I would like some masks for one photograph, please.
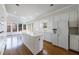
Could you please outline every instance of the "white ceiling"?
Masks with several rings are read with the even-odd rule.
[[[50,10],[54,11],[60,9],[64,7],[69,6],[68,4],[54,4],[54,6],[50,6],[50,4],[20,4],[20,6],[16,6],[15,4],[5,4],[6,9],[8,13],[13,15],[21,17],[25,19],[25,21],[31,21],[29,20],[33,19],[38,16],[42,14],[47,12],[48,11],[52,11]]]

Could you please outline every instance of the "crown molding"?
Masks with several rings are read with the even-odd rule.
[[[75,5],[71,5],[57,10],[55,11],[49,11],[42,14],[38,16],[34,19],[30,21],[29,21],[25,23],[30,23],[37,20],[41,20],[43,18],[54,14],[61,11],[69,8]]]

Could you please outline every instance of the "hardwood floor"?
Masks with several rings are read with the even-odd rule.
[[[9,38],[7,39],[6,48],[4,52],[4,55],[32,55],[32,54],[29,49],[25,46],[21,40],[22,39],[17,39],[15,36],[13,39]],[[38,55],[77,55],[77,53],[71,51],[67,51],[58,47],[55,46],[45,41],[44,40],[44,44],[43,51],[42,50],[39,54],[38,52]]]
[[[21,40],[22,39],[17,39],[16,37],[12,39],[10,38],[8,38],[7,41],[6,48],[4,52],[4,55],[32,55],[32,54],[29,49],[25,46]]]
[[[55,46],[50,43],[49,43],[45,41],[44,42],[43,54],[42,52],[43,56],[44,54],[49,55],[77,55],[77,53],[71,51],[67,51],[61,48]]]

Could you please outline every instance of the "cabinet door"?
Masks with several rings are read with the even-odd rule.
[[[58,31],[57,26],[57,22],[59,18],[57,17],[59,16],[54,16],[54,18],[52,20],[52,29],[53,27],[52,32],[52,42],[54,45],[58,45],[57,33],[57,30],[55,34],[53,29],[57,29]]]
[[[78,51],[79,51],[79,36],[76,36],[74,43],[75,44],[74,47],[75,45],[75,50]]]
[[[2,55],[4,52],[5,46],[5,42],[2,42],[2,45],[0,45],[0,54]]]
[[[76,51],[78,51],[78,41],[76,37],[74,37],[76,38],[72,40],[74,41],[73,44],[73,49]]]
[[[49,32],[44,32],[44,36],[46,41],[51,42],[51,33]]]
[[[72,27],[77,27],[77,8],[75,7],[73,7],[71,11],[70,9],[70,13],[69,17],[70,15],[69,22],[69,26]]]
[[[77,51],[79,51],[79,42],[78,38],[79,40],[78,36],[71,35],[70,38],[70,49]]]
[[[61,15],[60,16],[60,20],[58,22],[58,45],[63,48],[68,49],[68,18],[67,14],[63,14]]]
[[[75,37],[71,35],[70,36],[70,49],[74,50],[74,41]]]

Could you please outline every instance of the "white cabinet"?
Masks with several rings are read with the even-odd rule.
[[[7,15],[6,12],[5,7],[2,3],[0,6],[0,55],[2,55],[4,51],[5,47],[5,43],[6,37],[5,39],[6,35],[5,33],[6,29],[6,19],[5,19]]]
[[[78,16],[77,18],[78,14],[78,11],[77,6],[74,6],[73,9],[72,7],[70,11],[69,14],[70,12],[69,17],[70,15],[69,20],[69,26],[72,27],[77,27],[77,22]]]
[[[78,24],[79,20],[79,6],[75,5],[77,6],[73,6],[73,8],[71,8],[70,12],[69,25],[71,27],[78,27],[79,25],[78,26],[79,22]],[[70,49],[77,51],[79,51],[79,35],[75,34],[70,34]],[[78,30],[79,30],[79,29],[78,28]],[[76,30],[75,29],[75,31],[76,31]],[[74,31],[73,30],[73,32],[74,32]]]
[[[4,39],[0,37],[0,54],[1,56],[4,52],[5,46],[5,39]]]
[[[54,45],[67,49],[68,49],[68,17],[67,13],[62,13],[64,14],[57,15],[53,20],[53,29],[57,29],[56,33],[53,33],[52,38],[53,36],[52,42]]]
[[[51,42],[52,37],[51,39],[51,37],[52,33],[48,32],[44,32],[44,39],[49,42]]]
[[[34,35],[30,34],[23,34],[23,40],[22,38],[24,45],[25,43],[26,48],[27,46],[28,48],[34,55],[40,53],[38,52],[42,51],[43,47],[43,40],[41,36],[42,35],[39,35],[35,34],[37,35],[33,34]]]
[[[79,36],[77,35],[70,35],[70,49],[77,51],[79,51]]]
[[[59,17],[58,16],[54,16],[52,20],[52,29],[53,27],[52,32],[52,43],[57,46],[58,45],[57,32],[58,31],[57,26],[57,22],[59,19]],[[56,29],[56,33],[55,34],[54,29]]]
[[[4,26],[4,22],[2,18],[0,16],[0,55],[2,55],[4,51],[5,47],[5,43],[4,39],[5,41],[5,35],[7,35],[3,32],[7,29],[3,29],[6,28]]]
[[[62,13],[58,22],[58,32],[57,30],[58,34],[58,45],[63,48],[68,49],[68,16],[65,12],[63,15]]]
[[[53,34],[52,37],[52,43],[57,46],[58,46],[58,43],[57,34]]]

